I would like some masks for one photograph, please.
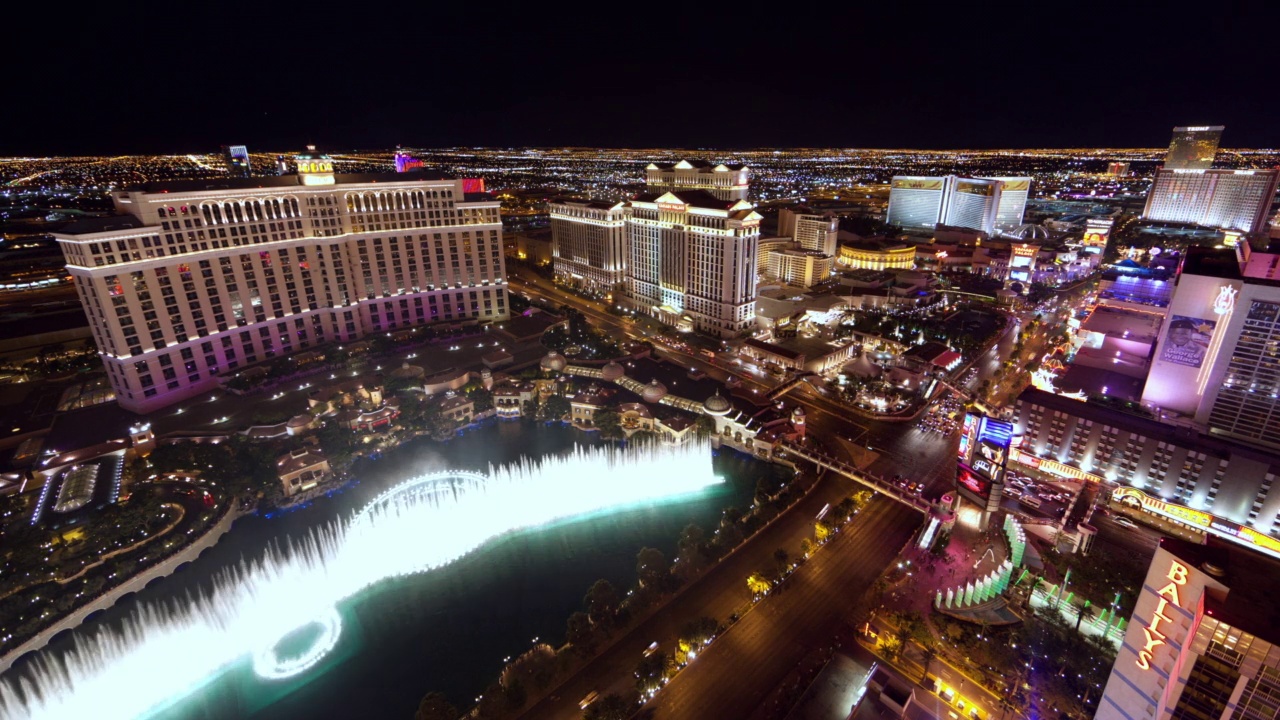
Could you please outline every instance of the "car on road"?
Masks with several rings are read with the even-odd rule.
[[[1136,529],[1137,525],[1130,518],[1120,515],[1122,516],[1115,516],[1114,519],[1115,524],[1131,529]]]
[[[592,691],[582,698],[579,704],[580,708],[584,710],[598,699],[599,695],[598,691]]]
[[[659,643],[655,641],[648,646],[645,650],[643,654],[644,657],[649,657],[657,651],[659,647]]]
[[[1037,508],[1041,507],[1042,503],[1041,499],[1034,495],[1027,494],[1019,498],[1020,503],[1033,508]]]

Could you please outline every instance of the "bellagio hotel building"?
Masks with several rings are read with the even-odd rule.
[[[321,345],[440,322],[499,321],[508,318],[507,289],[498,201],[485,194],[463,192],[468,181],[427,177],[420,174],[335,174],[329,158],[315,153],[298,157],[299,173],[293,176],[159,182],[112,193],[117,216],[80,221],[57,236],[121,408],[144,413],[216,388],[219,374]]]

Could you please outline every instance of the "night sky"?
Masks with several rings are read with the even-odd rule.
[[[513,10],[481,2],[363,2],[268,8],[267,4],[179,2],[159,4],[95,2],[88,13],[51,1],[24,22],[9,22],[5,35],[5,100],[1,105],[0,155],[43,155],[208,152],[223,144],[247,144],[251,150],[285,151],[309,142],[333,151],[414,146],[794,147],[813,146],[888,148],[1166,147],[1172,125],[1225,124],[1224,147],[1277,147],[1280,94],[1275,87],[1274,9],[1228,2],[1111,3],[957,0],[936,8],[931,2],[735,3],[632,2],[522,3]]]

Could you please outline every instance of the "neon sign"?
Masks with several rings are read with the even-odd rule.
[[[1228,315],[1232,312],[1234,305],[1235,297],[1238,292],[1237,289],[1229,285],[1223,285],[1213,303],[1213,310],[1216,315]]]
[[[1173,619],[1163,614],[1170,602],[1181,609],[1179,588],[1185,585],[1188,577],[1188,568],[1173,560],[1166,576],[1170,582],[1156,593],[1159,601],[1148,625],[1142,628],[1145,636],[1145,645],[1138,653],[1135,663],[1139,669],[1147,670],[1151,668],[1150,662],[1157,647],[1165,644],[1166,635],[1159,630],[1160,622],[1172,623]]]
[[[1139,506],[1146,511],[1187,525],[1236,543],[1246,545],[1275,557],[1280,557],[1280,540],[1258,532],[1253,529],[1219,516],[1167,502],[1130,487],[1116,488],[1112,495],[1113,500]]]

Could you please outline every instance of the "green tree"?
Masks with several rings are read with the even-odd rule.
[[[703,439],[710,438],[715,432],[716,425],[714,419],[710,416],[703,414],[699,414],[695,421],[695,432],[698,438]]]
[[[703,616],[697,619],[687,622],[681,628],[679,632],[680,640],[685,641],[691,646],[700,646],[719,633],[719,624],[714,618]]]
[[[431,692],[423,697],[415,714],[415,720],[458,720],[459,712],[448,700],[442,692]]]
[[[670,655],[664,652],[656,652],[646,657],[642,658],[635,668],[637,690],[643,694],[655,692],[662,687],[666,679],[674,670],[674,663]]]
[[[566,638],[568,643],[585,652],[591,652],[596,644],[596,638],[595,629],[588,614],[580,610],[570,615],[567,621]]]
[[[669,566],[664,555],[659,549],[645,547],[638,552],[636,569],[640,586],[660,590],[664,587],[666,578],[669,573]]]
[[[608,409],[597,411],[594,415],[594,424],[604,439],[615,439],[623,437],[619,413]]]
[[[776,572],[779,577],[786,573],[790,566],[790,558],[788,552],[782,548],[777,548],[773,554]]]
[[[560,395],[551,395],[540,409],[541,419],[554,420],[561,420],[570,413],[571,408],[569,401]]]
[[[551,646],[544,643],[539,643],[510,663],[503,671],[502,680],[503,686],[508,686],[515,681],[520,681],[526,686],[530,686],[540,690],[547,687],[558,671],[558,661],[555,650]]]
[[[1084,604],[1079,607],[1075,627],[1075,632],[1079,635],[1082,622],[1087,618],[1092,620],[1094,614],[1094,610],[1088,600]]]
[[[584,598],[584,603],[591,621],[598,626],[608,626],[612,623],[618,611],[620,600],[617,590],[608,580],[600,579],[593,584]]]
[[[800,547],[802,557],[807,558],[814,553],[815,545],[812,539],[806,537],[801,540]]]
[[[635,709],[635,703],[617,694],[611,693],[599,699],[587,707],[582,716],[584,720],[629,720]]]
[[[894,635],[882,635],[879,641],[879,650],[888,660],[892,661],[896,660],[903,647],[901,639]]]
[[[492,392],[480,386],[478,386],[466,391],[466,395],[474,403],[474,411],[476,414],[490,410],[494,407]]]

